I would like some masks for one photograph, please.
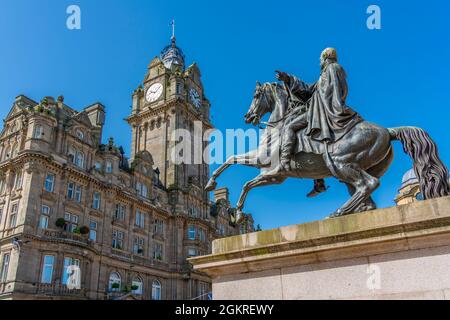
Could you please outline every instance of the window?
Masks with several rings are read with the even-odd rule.
[[[1,226],[3,216],[3,212],[4,208],[2,207],[0,207],[0,224]]]
[[[218,229],[219,234],[222,236],[226,235],[225,234],[225,226],[223,224],[219,224]]]
[[[62,283],[63,285],[67,285],[68,283],[69,277],[72,273],[73,272],[72,268],[68,268],[75,266],[79,268],[80,266],[80,260],[69,257],[65,257],[64,259],[64,263],[62,279]]]
[[[101,194],[98,192],[94,192],[93,195],[93,199],[92,208],[98,210],[100,209],[101,199]]]
[[[144,244],[145,240],[144,239],[139,237],[135,237],[134,239],[133,248],[133,253],[136,254],[143,255],[144,253]]]
[[[139,195],[146,198],[148,197],[148,189],[146,185],[141,183],[142,182],[137,182],[136,184],[136,188],[138,195]]]
[[[81,151],[77,151],[75,152],[74,163],[75,165],[80,168],[84,168],[84,155]]]
[[[82,140],[84,139],[84,135],[83,131],[82,131],[79,129],[76,130],[76,135],[78,139]]]
[[[54,268],[54,256],[52,255],[45,255],[43,261],[42,274],[41,279],[41,283],[49,284],[52,283],[53,272]]]
[[[145,213],[140,211],[141,210],[136,210],[135,223],[136,226],[142,228],[146,227],[145,226]]]
[[[198,232],[199,240],[204,242],[206,239],[205,231],[203,229],[199,228]]]
[[[197,208],[190,208],[188,211],[189,215],[194,217],[198,217],[199,215]]]
[[[196,230],[195,226],[189,226],[188,231],[188,239],[191,240],[195,240],[196,238]]]
[[[102,169],[102,164],[100,162],[96,162],[95,164],[95,168],[97,171],[101,171]]]
[[[5,190],[5,184],[6,186],[5,179],[6,178],[0,178],[0,194],[3,194]]]
[[[105,168],[106,173],[112,173],[113,171],[113,166],[111,161],[106,161]]]
[[[8,277],[9,264],[10,260],[10,255],[9,253],[5,253],[3,256],[2,263],[0,271],[0,282],[6,282]]]
[[[152,284],[152,300],[161,300],[161,284],[158,280],[154,280]]]
[[[9,220],[9,228],[14,228],[16,226],[18,210],[18,204],[16,203],[14,203],[11,208],[11,210]]]
[[[54,187],[55,175],[51,173],[48,173],[46,177],[45,184],[44,186],[45,190],[49,192],[53,192],[54,191]]]
[[[15,189],[20,189],[22,187],[23,179],[23,172],[21,171],[19,171],[15,173],[15,181],[14,183]]]
[[[164,232],[164,221],[159,219],[155,219],[154,228],[154,233],[157,234],[163,234]]]
[[[78,216],[70,213],[65,213],[65,214],[64,218],[67,223],[66,223],[65,227],[64,227],[66,231],[73,232],[77,229],[79,220]]]
[[[142,295],[143,293],[143,283],[141,279],[139,278],[134,278],[132,282],[132,286],[134,290],[132,290],[132,293],[138,295]]]
[[[122,250],[123,248],[124,232],[116,230],[113,230],[112,243],[112,247],[116,249]]]
[[[73,199],[74,195],[74,191],[75,185],[73,182],[69,182],[67,186],[67,198],[69,199]]]
[[[159,243],[160,242],[157,242],[153,243],[153,250],[152,255],[153,259],[162,261],[163,259],[163,244]]]
[[[17,156],[18,152],[18,145],[16,144],[12,147],[11,154],[11,158],[15,158]]]
[[[124,221],[125,219],[126,206],[122,204],[116,204],[115,216],[115,220],[119,220]]]
[[[40,125],[36,125],[34,129],[33,136],[33,138],[38,139],[40,139],[42,137],[43,133],[43,127]]]
[[[188,251],[188,257],[194,257],[198,255],[198,253],[197,249],[193,248],[189,248]]]
[[[90,220],[89,229],[89,239],[94,242],[97,240],[97,233],[98,223],[94,220]]]
[[[75,188],[75,201],[79,203],[81,203],[82,193],[82,186],[78,185]]]
[[[182,88],[182,84],[179,82],[177,82],[176,85],[176,94],[181,94]]]
[[[199,282],[197,292],[198,292],[198,296],[200,300],[209,300],[209,295],[208,295],[210,291],[209,286],[209,284],[204,282]]]
[[[8,146],[5,150],[3,160],[6,160],[10,158],[11,156],[11,148],[9,147]]]
[[[109,283],[108,287],[110,291],[116,291],[114,292],[120,291],[121,285],[121,279],[120,274],[119,274],[116,272],[112,272],[110,275],[109,279]]]
[[[50,212],[50,208],[47,206],[46,205],[42,205],[41,210],[41,215],[39,221],[39,228],[43,229],[47,229],[48,228]]]

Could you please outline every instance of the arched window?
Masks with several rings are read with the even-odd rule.
[[[152,300],[161,300],[161,284],[158,280],[154,280],[152,284]]]
[[[132,281],[132,293],[138,295],[142,295],[143,293],[143,281],[138,277]]]
[[[109,285],[108,287],[110,291],[120,291],[121,285],[121,278],[120,274],[116,272],[112,272],[110,275],[109,280]]]

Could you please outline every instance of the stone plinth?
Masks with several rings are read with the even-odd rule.
[[[291,226],[217,240],[213,242],[213,251],[212,255],[189,259],[196,270],[206,272],[213,280],[213,299],[410,299],[450,299],[450,197],[441,198],[332,219]]]

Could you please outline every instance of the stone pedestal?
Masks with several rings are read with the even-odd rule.
[[[196,270],[205,272],[213,279],[213,297],[218,300],[235,299],[450,299],[450,197],[446,197],[331,219],[221,239],[214,241],[212,255],[194,258],[190,260]]]

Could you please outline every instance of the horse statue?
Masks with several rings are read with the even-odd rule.
[[[380,185],[379,179],[384,175],[393,160],[393,151],[392,142],[399,140],[403,145],[404,151],[413,159],[415,172],[419,182],[421,191],[425,199],[429,199],[449,195],[450,191],[447,169],[439,157],[436,144],[422,128],[412,127],[385,128],[367,121],[362,121],[357,124],[339,140],[325,147],[325,153],[298,152],[295,156],[290,171],[274,172],[272,163],[266,159],[278,159],[280,151],[280,133],[283,129],[284,121],[288,115],[288,93],[285,87],[278,83],[257,83],[252,103],[245,117],[245,122],[258,126],[266,123],[266,127],[261,134],[260,141],[257,149],[244,154],[232,156],[213,173],[205,189],[212,192],[217,186],[216,180],[224,170],[234,164],[240,164],[257,168],[261,170],[259,175],[245,184],[237,204],[236,222],[240,223],[243,216],[242,212],[248,192],[252,189],[257,187],[283,183],[289,177],[297,178],[318,179],[334,177],[347,185],[351,198],[332,214],[329,218],[376,209],[376,205],[371,195]],[[266,113],[271,113],[268,122],[260,122]]]

